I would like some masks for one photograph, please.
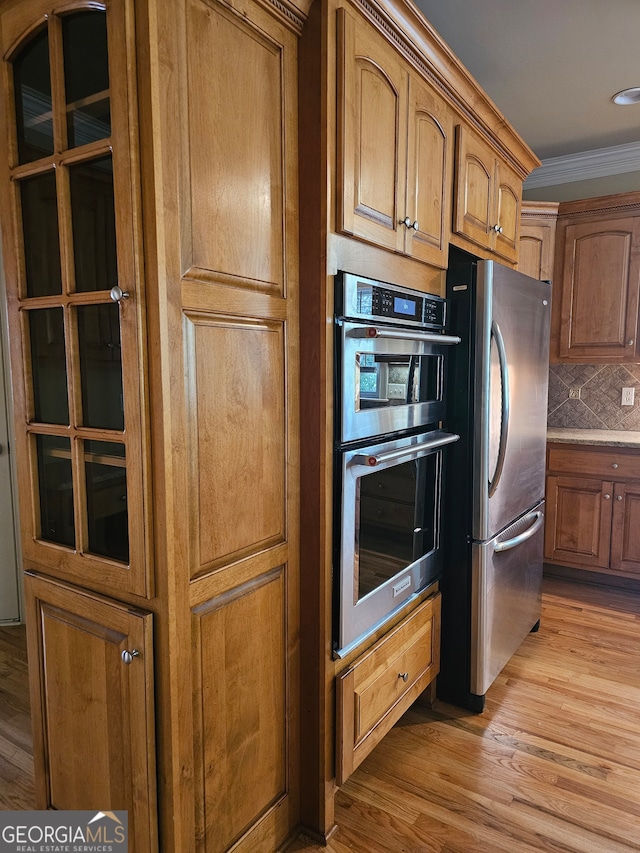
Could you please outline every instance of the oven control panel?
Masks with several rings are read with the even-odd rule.
[[[380,320],[441,330],[446,326],[446,300],[440,297],[350,274],[345,273],[337,280],[336,299],[337,314],[351,319]]]

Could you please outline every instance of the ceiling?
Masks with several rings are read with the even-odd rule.
[[[640,157],[640,105],[618,106],[611,101],[613,94],[623,89],[640,85],[640,0],[444,0],[414,0],[429,21],[539,158],[570,158],[579,153],[625,145]]]

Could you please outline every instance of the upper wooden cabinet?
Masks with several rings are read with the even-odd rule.
[[[638,313],[640,290],[640,193],[634,193],[560,205],[558,218],[552,360],[580,362],[636,362],[640,351],[638,343]]]
[[[460,125],[456,128],[455,182],[453,230],[474,244],[513,263],[517,258],[522,190],[522,180],[513,170],[498,158],[492,149],[467,127]]]
[[[553,276],[555,244],[555,236],[558,207],[558,202],[522,202],[518,263],[516,268],[521,272],[539,280],[552,280]]]
[[[447,264],[451,155],[451,114],[443,98],[404,62],[396,50],[371,27],[362,26],[345,8],[338,9],[338,163],[337,226],[342,232],[443,268]]]

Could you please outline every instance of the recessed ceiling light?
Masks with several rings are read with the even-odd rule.
[[[635,104],[640,103],[640,87],[633,87],[621,91],[614,95],[612,99],[616,104],[623,105]]]

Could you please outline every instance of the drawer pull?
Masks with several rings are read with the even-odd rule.
[[[614,469],[617,469],[619,467],[618,463],[612,463],[611,467]]]
[[[405,673],[400,673],[398,674],[398,678],[400,678],[404,681],[402,682],[407,682],[409,677],[409,673],[407,672],[403,672]]]

